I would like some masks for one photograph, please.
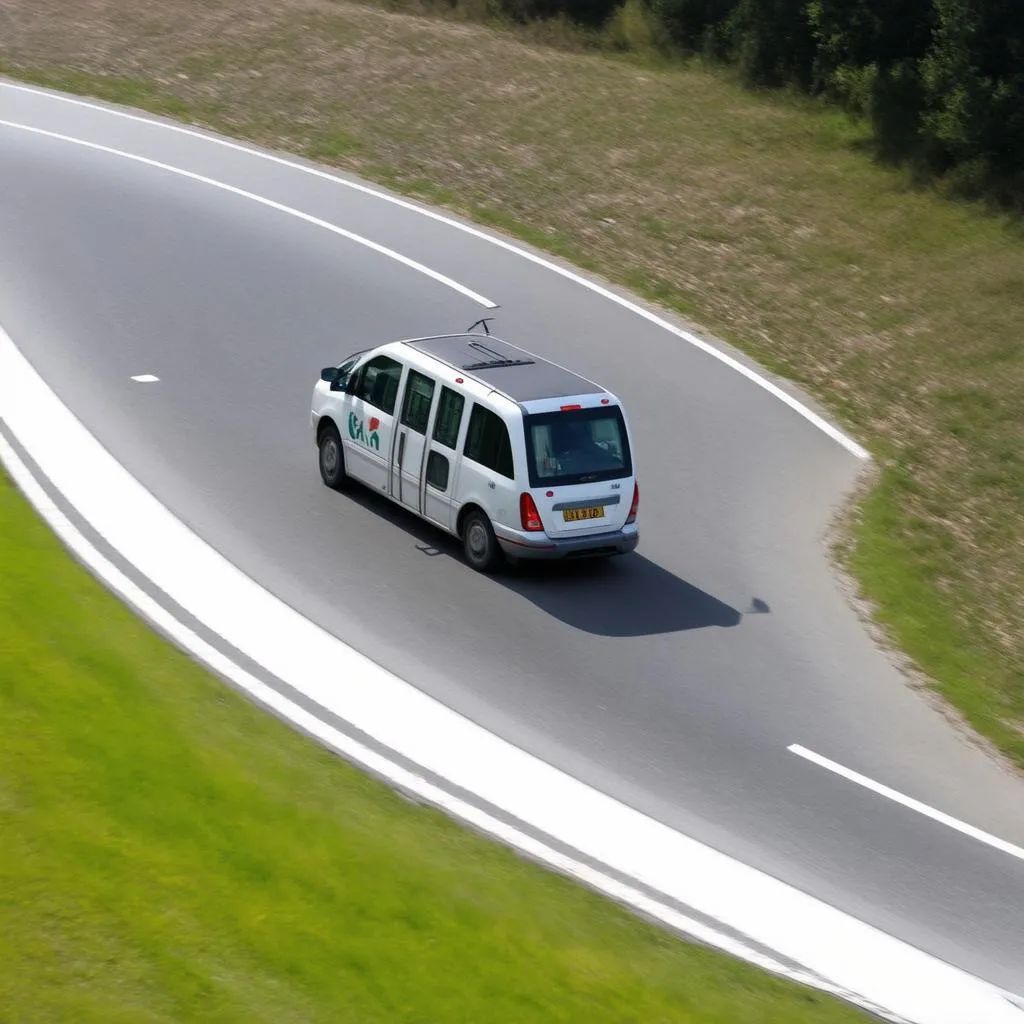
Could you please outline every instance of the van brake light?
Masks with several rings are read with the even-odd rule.
[[[521,494],[520,503],[521,524],[524,530],[530,532],[536,532],[543,531],[543,524],[535,503],[530,493],[526,492]]]
[[[633,497],[629,513],[626,522],[627,524],[635,522],[637,516],[639,503],[639,491],[638,482],[635,481]]]

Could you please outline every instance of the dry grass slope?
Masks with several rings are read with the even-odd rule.
[[[860,511],[849,560],[893,635],[979,729],[1024,764],[1024,250],[1020,226],[912,187],[902,175],[873,166],[864,154],[865,132],[843,116],[791,98],[750,96],[720,72],[639,60],[542,45],[459,18],[410,16],[332,0],[250,0],[244,7],[222,0],[95,0],[69,5],[60,0],[0,4],[0,66],[15,74],[159,110],[338,165],[523,236],[682,311],[812,391],[868,443],[884,468],[882,483]]]

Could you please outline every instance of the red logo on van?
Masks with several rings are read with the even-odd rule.
[[[371,417],[369,421],[369,430],[371,433],[375,431],[379,428],[381,422],[379,418],[375,417]]]

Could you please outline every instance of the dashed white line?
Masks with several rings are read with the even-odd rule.
[[[953,817],[949,815],[810,750],[798,744],[792,744],[787,749],[793,753],[873,792],[1002,852],[1024,861],[1024,849]]]
[[[452,279],[394,250],[326,221],[283,204],[221,181],[159,161],[61,133],[55,132],[0,118],[0,125],[116,156],[211,186],[290,215],[366,247],[447,286],[486,308],[498,308],[496,303]]]
[[[1024,1024],[1024,1017],[1000,990],[806,894],[723,854],[614,799],[480,727],[378,665],[295,611],[205,542],[129,474],[62,402],[0,329],[0,422],[51,486],[113,550],[177,606],[289,688],[440,780],[456,794],[464,792],[529,828],[536,839],[360,746],[258,681],[178,623],[99,561],[91,564],[106,582],[198,657],[303,728],[371,768],[523,850],[668,923],[770,968],[885,1010],[890,1017],[915,1024]],[[51,501],[37,495],[34,502],[61,536],[85,558],[87,547],[54,512]],[[0,442],[0,455],[31,496],[33,488],[10,445]],[[575,853],[558,856],[549,842]]]
[[[159,382],[160,378],[152,374],[141,374],[130,377],[131,380],[140,383],[152,383]]]
[[[830,984],[827,980],[774,959],[742,941],[674,909],[630,886],[557,850],[438,787],[350,737],[254,677],[183,624],[107,559],[53,502],[27,466],[0,433],[0,461],[25,496],[61,540],[110,589],[174,641],[257,700],[333,750],[409,792],[440,807],[466,822],[549,866],[697,940],[709,944],[771,972],[836,995],[876,1012],[881,1009],[857,994]]]

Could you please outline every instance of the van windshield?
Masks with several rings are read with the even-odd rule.
[[[524,419],[526,444],[531,487],[578,484],[626,477],[632,474],[631,454],[621,410],[614,406],[525,415]]]

